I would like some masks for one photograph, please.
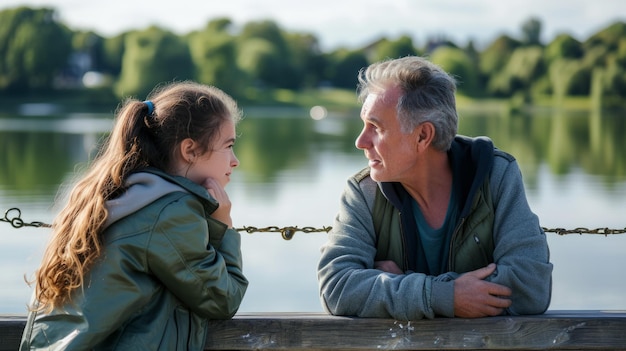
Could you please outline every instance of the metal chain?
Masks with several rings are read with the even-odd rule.
[[[602,228],[590,229],[582,227],[577,228],[569,230],[562,228],[553,228],[555,229],[541,228],[546,232],[551,232],[555,233],[559,235],[574,234],[597,234],[607,236],[610,234],[622,234],[626,233],[626,227],[622,229],[616,229]]]
[[[328,233],[333,227],[324,227],[320,228],[308,227],[299,228],[296,226],[292,226],[284,227],[280,228],[276,226],[271,226],[262,228],[258,228],[253,226],[245,226],[242,228],[236,228],[234,229],[240,232],[244,231],[250,234],[257,232],[280,232],[283,239],[288,240],[292,239],[296,232],[300,231],[305,233],[324,232]]]
[[[0,218],[0,221],[10,223],[14,228],[31,227],[50,227],[52,225],[41,222],[36,222],[38,221],[28,223],[23,221],[21,218],[21,210],[18,208],[9,208],[5,213],[3,218]],[[17,215],[10,217],[9,216],[12,212],[17,212]]]
[[[294,236],[296,232],[311,233],[324,232],[328,233],[333,227],[327,226],[321,228],[309,227],[300,228],[296,226],[289,226],[283,227],[271,226],[259,228],[252,226],[245,226],[241,228],[234,228],[239,232],[246,232],[250,234],[260,232],[280,232],[283,240],[291,240]],[[607,236],[611,234],[622,234],[626,233],[626,227],[622,229],[599,228],[593,229],[581,227],[572,229],[554,228],[553,229],[542,227],[545,233],[551,232],[562,236],[569,234],[594,234]],[[0,218],[0,222],[6,222],[11,224],[14,228],[31,227],[42,227],[51,228],[50,224],[36,221],[28,223],[21,220],[21,210],[18,208],[11,208],[4,213],[4,218]]]

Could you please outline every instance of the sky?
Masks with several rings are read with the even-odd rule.
[[[428,37],[443,36],[460,45],[465,45],[471,38],[478,48],[486,46],[502,33],[521,39],[521,25],[530,18],[538,18],[542,23],[542,40],[545,44],[559,34],[567,33],[582,41],[598,31],[617,21],[626,22],[626,1],[622,0],[342,0],[316,0],[312,1],[286,0],[178,0],[174,1],[122,0],[91,1],[79,0],[2,0],[0,10],[17,6],[42,7],[52,7],[57,10],[61,21],[74,30],[92,30],[103,36],[112,36],[131,29],[143,29],[151,25],[157,25],[180,34],[203,28],[209,20],[220,17],[230,18],[236,26],[241,26],[250,21],[273,19],[283,30],[315,34],[323,50],[330,50],[340,47],[358,48],[384,36],[391,40],[407,34],[412,37],[416,46],[423,46]]]

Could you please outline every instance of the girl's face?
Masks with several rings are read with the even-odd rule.
[[[195,155],[186,173],[186,177],[198,184],[204,184],[207,178],[211,178],[218,182],[224,188],[229,182],[233,168],[239,166],[239,161],[235,155],[233,148],[236,139],[235,124],[230,120],[226,120],[221,126],[217,138],[212,146],[203,154]]]

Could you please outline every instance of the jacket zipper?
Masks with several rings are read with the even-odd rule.
[[[478,246],[480,250],[480,251],[487,262],[490,262],[489,257],[486,252],[485,249],[481,243],[480,239],[474,233],[473,238],[474,236],[474,240]]]
[[[450,241],[449,248],[449,249],[448,270],[452,270],[453,252],[452,247],[453,249],[454,243],[461,229],[464,224],[466,218],[464,216],[460,221],[456,228]]]
[[[401,240],[403,252],[404,259],[404,263],[403,271],[407,271],[409,267],[408,260],[408,255],[406,251],[407,246],[406,244],[404,232],[403,227],[404,227],[402,217],[402,211],[398,211],[399,218],[400,224],[400,228]]]

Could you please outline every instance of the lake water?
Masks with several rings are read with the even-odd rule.
[[[530,205],[539,216],[543,227],[573,229],[578,227],[622,229],[626,227],[626,118],[608,113],[535,111],[524,115],[515,116],[469,108],[461,111],[460,133],[473,136],[489,135],[498,147],[516,156],[523,173]],[[233,219],[236,227],[296,226],[320,228],[332,225],[346,178],[367,165],[363,153],[353,147],[361,126],[357,111],[339,114],[330,112],[325,119],[313,120],[305,110],[244,110],[246,117],[237,128],[240,135],[235,150],[242,164],[235,171],[227,189],[233,204]],[[0,211],[15,207],[22,211],[21,217],[25,222],[40,221],[50,223],[55,212],[54,201],[59,185],[69,182],[78,165],[85,165],[102,135],[111,127],[111,114],[55,109],[57,116],[23,116],[15,112],[0,112]],[[257,233],[242,233],[244,271],[251,282],[239,312],[320,312],[315,268],[326,233],[297,233],[290,241],[282,239],[279,233]],[[554,268],[551,310],[574,309],[626,310],[626,233],[606,236],[589,234],[561,236],[547,232]],[[37,267],[49,234],[49,229],[28,227],[16,229],[0,221],[0,313],[23,313],[32,291],[24,281]]]

